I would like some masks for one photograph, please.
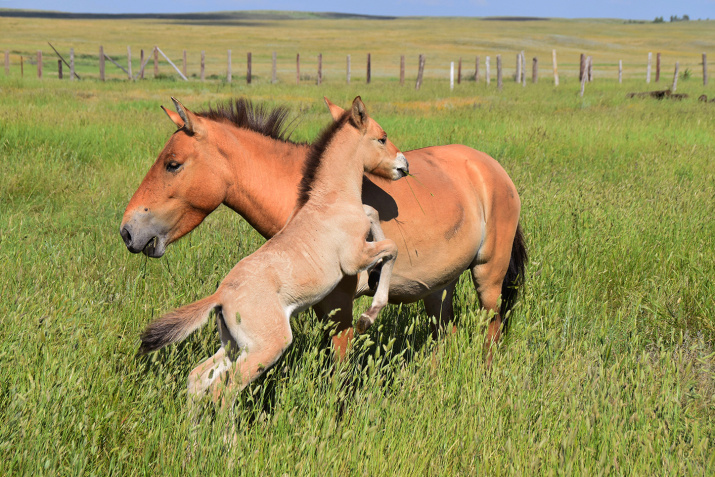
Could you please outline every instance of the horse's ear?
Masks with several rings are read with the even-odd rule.
[[[196,135],[200,135],[204,132],[202,127],[201,122],[197,116],[189,110],[182,105],[178,100],[173,97],[172,96],[172,100],[177,110],[177,112],[183,122],[183,127],[189,134]]]
[[[162,109],[172,121],[178,128],[182,128],[184,126],[184,122],[178,114],[170,110],[169,110],[163,106],[161,106]]]
[[[368,119],[369,119],[367,113],[365,106],[359,95],[354,100],[352,105],[351,114],[352,120],[355,125],[358,129],[363,131],[367,129]]]
[[[329,110],[331,115],[336,122],[344,113],[344,109],[334,104],[326,97],[324,97],[324,99],[325,103]]]

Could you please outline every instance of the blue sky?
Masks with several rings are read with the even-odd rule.
[[[593,1],[573,0],[569,1],[557,0],[536,1],[532,0],[397,0],[393,1],[365,0],[350,2],[341,2],[325,0],[265,0],[261,1],[235,0],[210,0],[206,1],[184,0],[127,0],[116,2],[88,0],[61,1],[57,0],[0,0],[0,8],[16,8],[59,11],[79,13],[180,13],[234,10],[288,10],[351,13],[398,16],[420,15],[439,16],[530,16],[575,18],[586,17],[637,19],[649,20],[662,15],[666,20],[672,15],[689,15],[691,19],[706,18],[715,19],[715,0],[681,0],[676,2],[663,0],[605,0]]]

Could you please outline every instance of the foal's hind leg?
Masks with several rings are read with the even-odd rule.
[[[331,320],[336,324],[334,334],[332,329],[327,331],[331,334],[326,337],[331,339],[335,354],[335,358],[339,361],[343,360],[349,348],[353,338],[353,303],[359,277],[346,275],[332,292],[314,307],[319,315],[323,320]]]

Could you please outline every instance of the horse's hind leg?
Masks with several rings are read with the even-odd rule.
[[[487,365],[490,366],[492,361],[493,351],[500,339],[502,319],[499,312],[499,298],[501,294],[502,283],[508,267],[509,261],[509,255],[505,260],[494,260],[474,266],[471,270],[473,281],[482,307],[489,311],[493,311],[493,316],[489,322],[485,342],[485,348],[487,359]]]
[[[352,313],[355,294],[357,288],[358,276],[345,276],[334,290],[315,306],[316,312],[320,315],[323,320],[332,320],[336,325],[335,330],[328,330],[328,336],[332,341],[336,359],[340,361],[344,358],[350,346],[353,336],[353,317]]]
[[[453,296],[457,281],[455,281],[445,287],[437,291],[432,293],[423,299],[427,316],[430,320],[432,330],[433,338],[437,339],[440,330],[448,323],[453,320],[454,316],[453,305]],[[451,332],[456,333],[456,326],[453,325]]]

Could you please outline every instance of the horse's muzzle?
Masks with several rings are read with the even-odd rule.
[[[137,253],[142,252],[147,256],[151,258],[159,258],[164,254],[166,247],[157,235],[152,235],[144,233],[134,233],[130,224],[126,224],[120,228],[120,234],[128,250],[132,253]]]

